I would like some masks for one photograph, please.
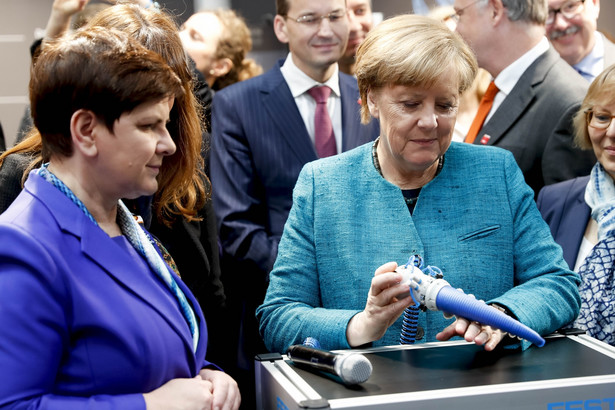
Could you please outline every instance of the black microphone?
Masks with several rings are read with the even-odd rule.
[[[346,353],[336,353],[303,345],[291,345],[287,352],[288,357],[295,363],[336,375],[346,384],[351,385],[366,382],[371,375],[372,369],[372,363],[362,354],[350,352]]]

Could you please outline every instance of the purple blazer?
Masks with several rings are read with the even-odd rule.
[[[0,216],[0,402],[1,408],[90,409],[146,409],[142,394],[157,388],[172,379],[194,377],[201,368],[211,364],[206,361],[207,331],[202,312],[188,288],[177,278],[177,282],[192,305],[198,318],[201,335],[197,350],[193,353],[190,331],[175,299],[153,272],[137,268],[142,266],[135,258],[102,230],[93,224],[75,204],[57,189],[33,172],[27,180],[25,188],[10,207]]]
[[[548,225],[555,240],[562,248],[564,257],[570,268],[574,269],[580,246],[591,214],[591,210],[584,200],[585,189],[589,181],[589,176],[584,176],[543,187],[537,198],[537,206]]]

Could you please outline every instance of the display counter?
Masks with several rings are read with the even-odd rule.
[[[335,376],[323,372],[306,370],[279,354],[257,355],[255,368],[258,409],[268,410],[273,409],[435,409],[476,410],[480,409],[615,410],[615,348],[586,336],[557,336],[547,337],[545,346],[541,348],[533,346],[524,351],[501,349],[491,352],[484,351],[482,347],[463,341],[430,343],[359,350],[372,362],[373,372],[365,383],[347,387]]]

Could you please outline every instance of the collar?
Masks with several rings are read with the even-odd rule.
[[[332,94],[340,98],[339,75],[339,70],[337,64],[335,64],[335,70],[332,76],[325,83],[319,83],[311,78],[297,67],[293,61],[292,57],[292,53],[289,53],[284,63],[280,69],[290,89],[293,99],[303,94],[315,86],[325,85],[332,89]]]
[[[506,68],[496,77],[494,81],[500,92],[504,93],[506,95],[510,94],[510,93],[522,75],[534,61],[548,50],[550,46],[547,38],[543,36],[539,43]]]
[[[596,31],[594,36],[595,38],[595,42],[594,46],[588,55],[586,56],[579,62],[573,66],[583,77],[591,81],[604,69],[604,41],[601,33]]]

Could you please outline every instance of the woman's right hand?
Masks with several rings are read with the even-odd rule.
[[[356,347],[380,339],[386,331],[401,315],[405,309],[413,303],[409,293],[409,285],[400,283],[403,275],[394,271],[398,266],[396,262],[389,262],[379,267],[376,271],[371,283],[365,309],[353,317],[349,322],[346,333],[348,342],[351,347]],[[403,293],[409,295],[401,299],[396,298]]]
[[[147,410],[211,410],[213,399],[213,387],[210,381],[203,380],[198,374],[195,378],[184,378],[172,379],[160,387],[144,395]]]

